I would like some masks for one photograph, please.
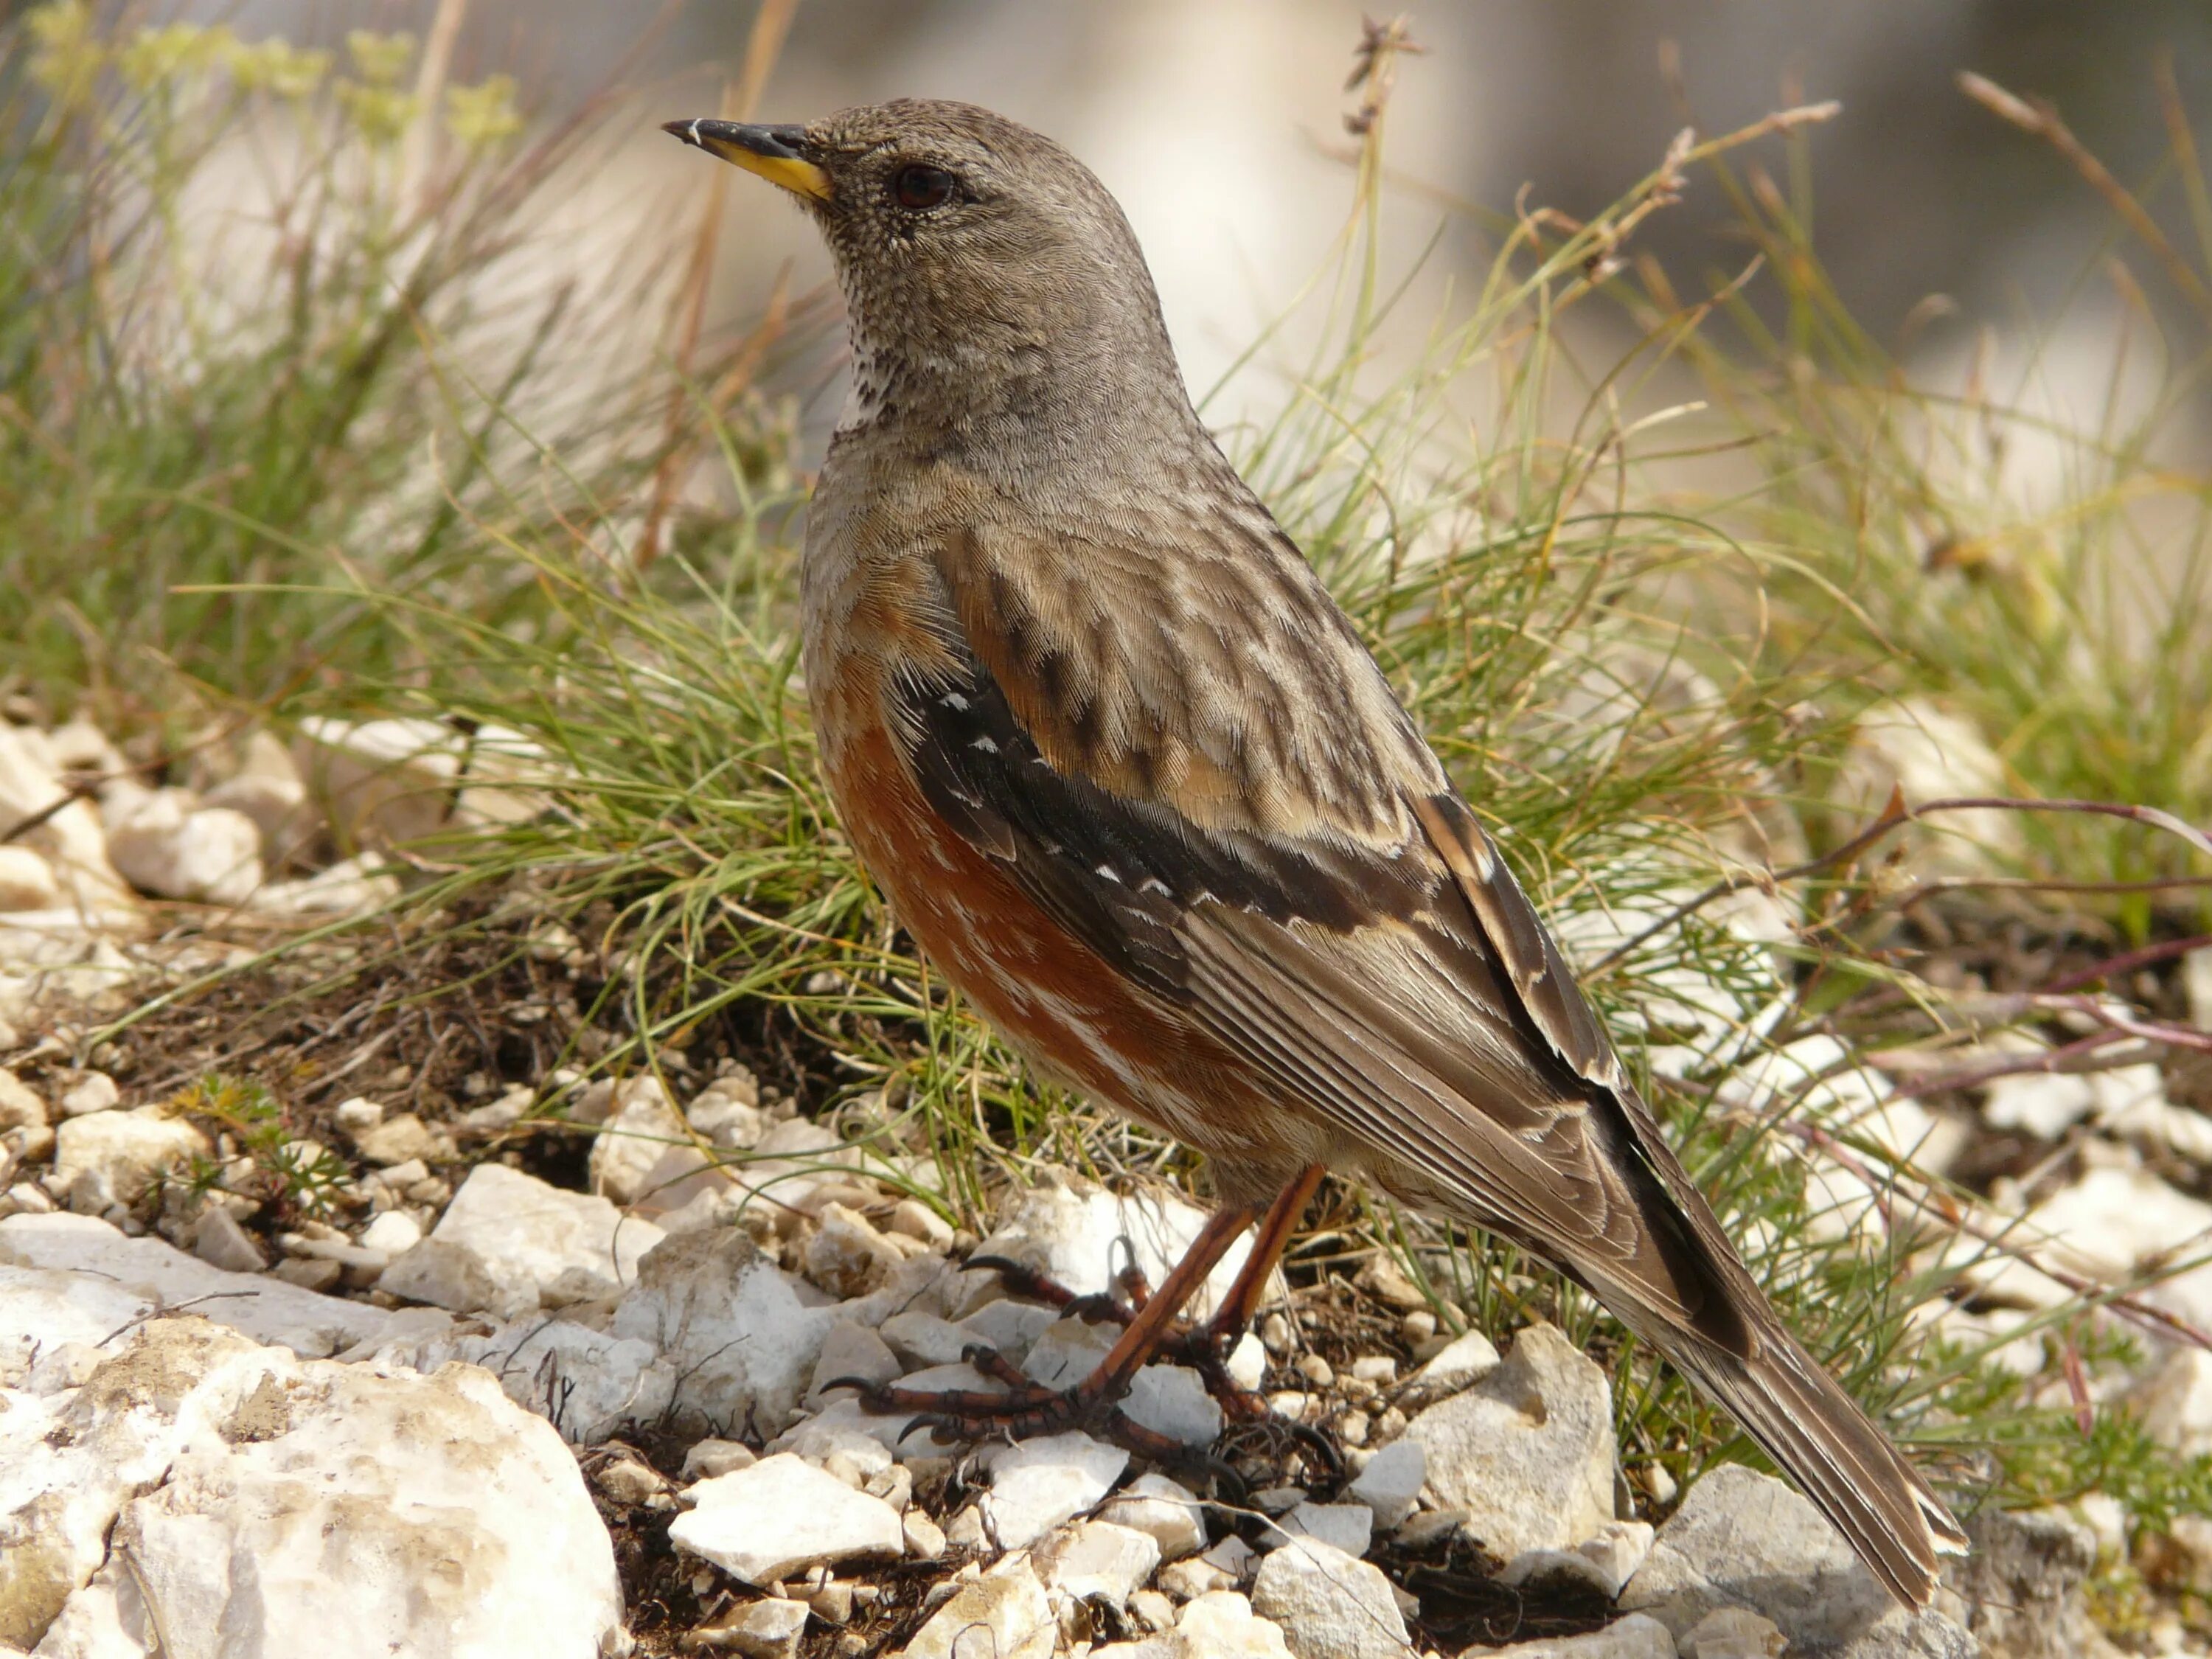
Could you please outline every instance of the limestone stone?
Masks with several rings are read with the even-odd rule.
[[[994,1659],[1050,1659],[1060,1633],[1050,1601],[1028,1558],[1016,1553],[958,1590],[939,1608],[908,1642],[903,1659],[975,1659],[978,1654]]]
[[[1578,1636],[1540,1639],[1500,1647],[1478,1646],[1464,1650],[1462,1659],[1492,1656],[1496,1659],[1678,1659],[1674,1637],[1663,1624],[1644,1613],[1632,1613],[1601,1629]]]
[[[546,1302],[549,1291],[570,1291],[566,1301],[615,1293],[636,1279],[638,1261],[664,1237],[652,1223],[626,1218],[604,1198],[562,1190],[503,1164],[486,1163],[473,1169],[426,1240],[394,1261],[380,1282],[381,1289],[410,1299],[433,1302],[457,1312],[488,1311],[507,1319],[531,1312]]]
[[[194,1318],[156,1320],[135,1331],[81,1388],[51,1402],[64,1433],[40,1460],[0,1457],[0,1480],[40,1488],[33,1505],[45,1564],[0,1547],[0,1577],[40,1571],[61,1595],[40,1639],[29,1598],[0,1592],[15,1622],[0,1638],[38,1640],[41,1655],[83,1659],[152,1650],[268,1659],[310,1652],[345,1659],[402,1652],[443,1659],[504,1650],[589,1659],[627,1650],[612,1548],[572,1458],[545,1424],[512,1406],[484,1372],[459,1366],[430,1376],[297,1359]],[[104,1514],[105,1539],[93,1534],[89,1572],[52,1571],[54,1553]],[[21,1524],[24,1512],[0,1497],[1,1527]]]
[[[1280,1626],[1291,1652],[1300,1659],[1404,1659],[1412,1652],[1404,1620],[1388,1580],[1378,1568],[1314,1538],[1297,1538],[1269,1554],[1260,1566],[1250,1599],[1255,1612]]]
[[[1429,1485],[1441,1506],[1467,1510],[1466,1530],[1504,1560],[1531,1549],[1565,1548],[1594,1534],[1613,1519],[1616,1454],[1609,1385],[1604,1373],[1553,1327],[1537,1323],[1519,1333],[1508,1359],[1459,1394],[1422,1412],[1408,1426],[1406,1437],[1422,1446]]]
[[[1188,1489],[1165,1475],[1150,1472],[1139,1477],[1098,1510],[1099,1519],[1146,1533],[1157,1541],[1164,1561],[1172,1562],[1198,1553],[1207,1542],[1203,1504]]]
[[[149,1106],[129,1111],[102,1110],[68,1118],[58,1127],[52,1186],[68,1194],[70,1208],[81,1215],[97,1216],[116,1206],[133,1206],[163,1175],[183,1169],[196,1157],[210,1157],[213,1150],[205,1135],[187,1121],[168,1115],[161,1107]]]
[[[668,1538],[678,1549],[710,1562],[745,1582],[762,1586],[790,1578],[813,1566],[860,1559],[896,1559],[904,1547],[898,1514],[883,1501],[861,1492],[795,1455],[782,1454],[694,1485],[684,1494],[694,1506],[671,1523]]]
[[[1099,1504],[1127,1465],[1128,1454],[1078,1431],[990,1448],[982,1459],[991,1473],[992,1486],[981,1503],[990,1534],[1004,1549],[1019,1549],[1029,1546],[1066,1521]]]

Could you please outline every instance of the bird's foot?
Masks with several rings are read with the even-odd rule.
[[[1225,1311],[1208,1322],[1179,1322],[1166,1329],[1150,1358],[1184,1365],[1194,1370],[1230,1422],[1244,1423],[1262,1420],[1269,1413],[1263,1400],[1236,1382],[1227,1370],[1226,1357],[1243,1334],[1246,1322]],[[1152,1292],[1147,1279],[1133,1261],[1119,1273],[1106,1292],[1080,1295],[1040,1271],[1004,1256],[972,1256],[963,1264],[968,1270],[994,1270],[1010,1297],[1040,1303],[1092,1322],[1115,1322],[1126,1327],[1149,1304]]]

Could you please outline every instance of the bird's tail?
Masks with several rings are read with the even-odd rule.
[[[1679,1366],[1723,1405],[1739,1425],[1795,1482],[1850,1542],[1869,1569],[1896,1597],[1917,1607],[1929,1602],[1943,1554],[1966,1554],[1968,1540],[1956,1519],[1902,1453],[1795,1337],[1763,1310],[1753,1322],[1756,1352],[1749,1359],[1705,1340],[1684,1340],[1678,1328],[1660,1344]]]

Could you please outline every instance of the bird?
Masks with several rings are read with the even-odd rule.
[[[1924,1478],[1783,1323],[1665,1137],[1527,895],[1310,563],[1224,455],[1188,398],[1142,249],[1116,201],[1083,162],[1048,137],[975,105],[900,99],[794,125],[684,119],[664,130],[788,191],[825,239],[847,308],[853,384],[814,487],[801,557],[802,664],[824,779],[854,851],[920,951],[1040,1074],[1154,1127],[1206,1157],[1218,1202],[1187,1254],[1133,1311],[1097,1372],[1064,1399],[998,1364],[1007,1393],[878,1397],[939,1408],[939,1420],[1025,1433],[1115,1398],[1176,1334],[1178,1312],[1245,1228],[1260,1236],[1199,1348],[1239,1331],[1324,1173],[1360,1180],[1412,1208],[1509,1240],[1578,1285],[1709,1394],[1808,1495],[1896,1599],[1922,1607],[1966,1534]]]

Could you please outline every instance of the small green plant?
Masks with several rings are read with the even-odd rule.
[[[235,1146],[235,1156],[223,1158],[195,1158],[182,1182],[187,1197],[198,1202],[221,1193],[267,1206],[279,1222],[326,1218],[351,1181],[345,1162],[326,1147],[294,1135],[281,1104],[259,1084],[224,1075],[211,1075],[198,1080],[178,1097],[175,1110],[202,1121]]]

